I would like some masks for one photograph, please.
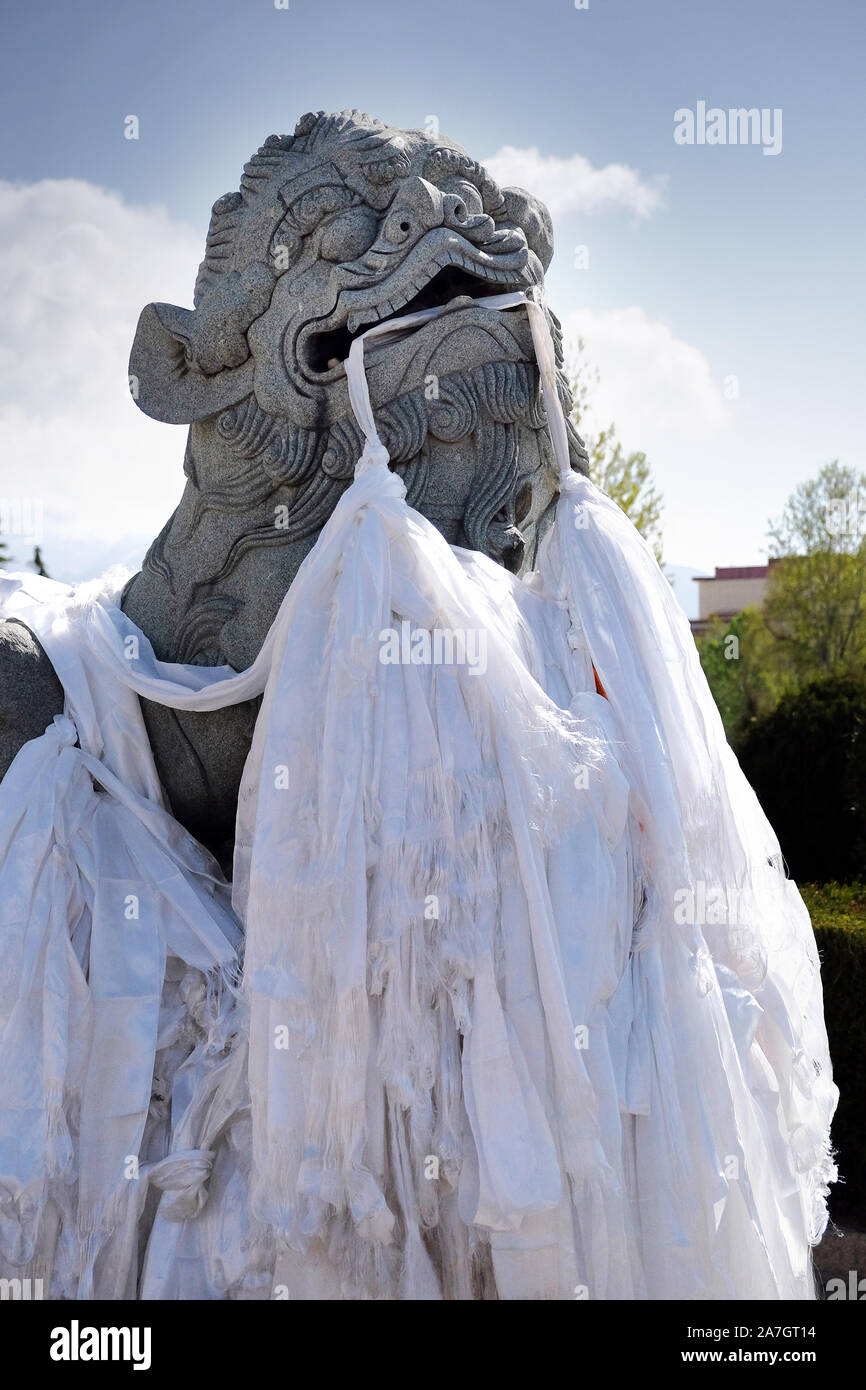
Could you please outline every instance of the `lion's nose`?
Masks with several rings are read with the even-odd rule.
[[[410,240],[414,240],[425,232],[442,224],[444,219],[443,196],[437,188],[419,176],[414,176],[401,183],[400,192],[383,226],[383,236],[394,245]]]

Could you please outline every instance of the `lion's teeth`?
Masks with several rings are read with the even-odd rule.
[[[364,323],[383,320],[397,313],[407,305],[411,298],[425,290],[438,270],[450,267],[459,267],[482,279],[502,285],[522,283],[520,272],[499,269],[452,247],[440,249],[425,270],[389,299],[367,309],[354,311],[348,316],[347,327],[350,334],[354,335]],[[457,296],[471,303],[471,296]]]

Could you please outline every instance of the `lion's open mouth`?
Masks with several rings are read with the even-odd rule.
[[[350,313],[346,321],[335,327],[321,331],[308,331],[302,335],[301,349],[306,370],[320,376],[336,373],[348,357],[352,342],[375,324],[423,310],[446,305],[456,298],[464,296],[474,299],[527,287],[528,279],[521,271],[505,270],[493,271],[492,267],[480,266],[475,270],[469,270],[459,265],[448,264],[438,270],[426,284],[412,296],[395,307],[384,289],[382,303],[360,312]]]

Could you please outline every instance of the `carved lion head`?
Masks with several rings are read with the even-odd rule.
[[[551,221],[545,206],[521,189],[501,188],[457,143],[422,131],[398,131],[356,111],[305,114],[291,136],[270,136],[245,167],[240,188],[215,202],[191,310],[153,303],[141,315],[130,362],[139,407],[158,420],[204,426],[188,452],[187,469],[204,495],[217,493],[223,506],[278,490],[287,524],[267,538],[268,520],[256,528],[259,543],[288,543],[318,532],[349,480],[362,442],[349,406],[345,362],[353,338],[377,322],[431,306],[452,305],[452,310],[401,341],[368,348],[368,381],[381,435],[414,503],[455,543],[481,550],[515,570],[533,558],[538,529],[556,492],[528,327],[521,313],[503,316],[472,304],[479,297],[540,284],[552,253]],[[233,483],[211,446],[218,439],[241,461],[248,481]],[[573,437],[575,466],[583,467],[582,445]]]

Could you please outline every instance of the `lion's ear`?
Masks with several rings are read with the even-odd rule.
[[[237,403],[252,391],[254,362],[251,358],[234,368],[227,368],[207,376],[190,364],[190,350],[195,337],[194,326],[195,312],[174,305],[153,303],[146,306],[140,315],[129,361],[130,390],[138,406],[150,417],[165,423],[189,424]]]
[[[553,227],[550,212],[544,203],[526,190],[518,187],[509,187],[501,190],[505,204],[507,220],[519,226],[525,233],[528,245],[538,258],[546,272],[553,257]]]

